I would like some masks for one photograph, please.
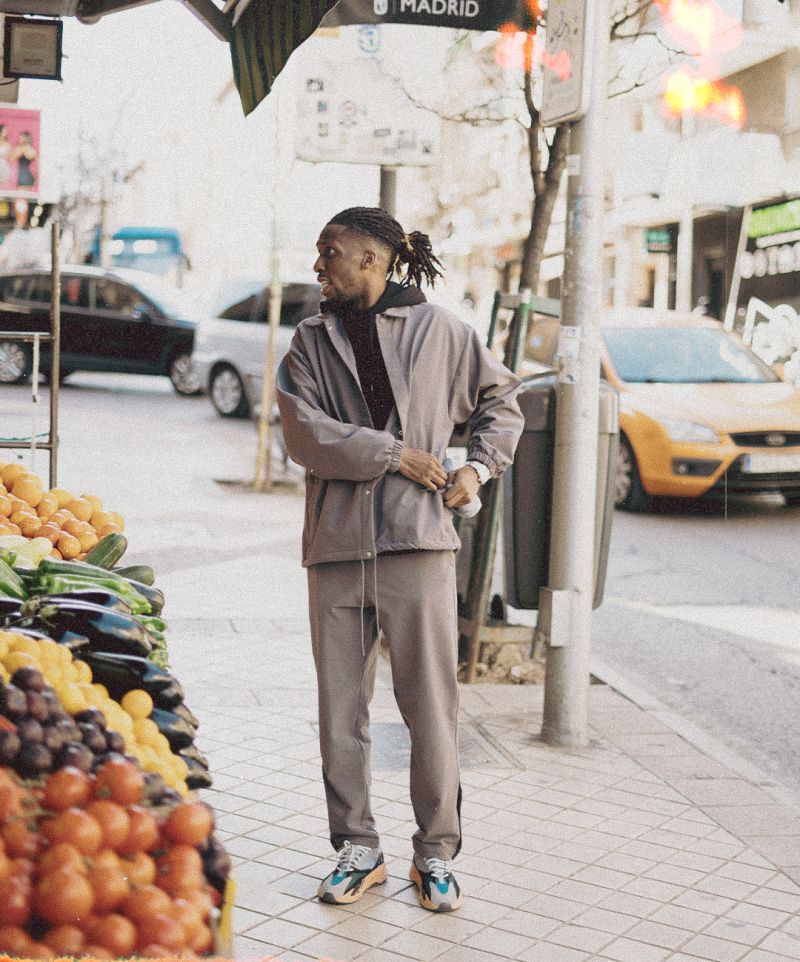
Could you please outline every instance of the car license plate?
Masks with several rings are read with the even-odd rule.
[[[751,454],[743,456],[742,469],[743,473],[762,474],[777,473],[800,472],[800,454],[774,453],[776,454]]]

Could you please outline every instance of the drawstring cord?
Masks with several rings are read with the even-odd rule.
[[[380,621],[378,591],[377,566],[377,546],[376,542],[374,500],[375,485],[382,479],[376,479],[373,483],[372,489],[373,501],[370,506],[371,535],[372,545],[373,575],[374,602],[376,621],[376,638],[379,639],[381,631]],[[366,658],[365,641],[365,629],[364,622],[366,575],[364,558],[361,557],[361,600],[360,613],[362,657]]]

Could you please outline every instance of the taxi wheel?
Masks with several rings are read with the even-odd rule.
[[[636,512],[644,511],[652,504],[652,498],[645,491],[642,485],[635,456],[629,441],[625,436],[621,434],[618,452],[615,483],[615,506],[621,509]]]

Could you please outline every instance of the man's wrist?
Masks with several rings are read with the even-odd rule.
[[[491,474],[487,466],[481,462],[474,460],[467,460],[466,465],[473,468],[477,474],[481,485],[485,484],[490,479]]]

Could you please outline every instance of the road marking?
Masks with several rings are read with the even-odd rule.
[[[747,605],[657,605],[616,597],[607,597],[606,601],[616,606],[653,615],[657,617],[674,619],[721,630],[725,632],[800,653],[800,613],[797,609]]]

